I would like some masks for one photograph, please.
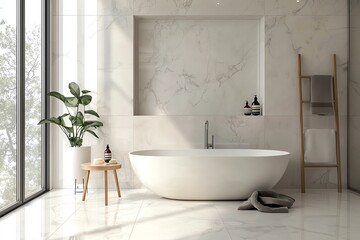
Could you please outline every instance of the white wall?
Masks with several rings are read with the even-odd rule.
[[[360,96],[359,88],[360,80],[360,67],[359,69],[360,54],[360,1],[350,0],[350,52],[349,57],[350,61],[349,68],[349,103],[349,127],[349,139],[349,157],[348,155],[349,163],[349,187],[359,190],[360,188],[360,177],[359,173],[360,169],[360,163],[359,159],[360,155],[359,143],[360,129],[360,110],[359,106]]]
[[[247,143],[248,147],[285,150],[291,152],[291,162],[278,187],[298,187],[300,182],[300,151],[298,110],[297,53],[303,54],[303,74],[332,74],[331,54],[337,53],[338,86],[340,101],[340,115],[343,174],[344,185],[346,185],[346,166],[347,64],[347,0],[320,0],[306,1],[302,0],[298,3],[294,0],[224,0],[220,1],[204,0],[193,1],[189,0],[112,0],[85,1],[57,0],[54,5],[53,24],[55,28],[53,35],[59,36],[53,42],[53,74],[52,78],[54,89],[66,90],[66,85],[72,81],[78,81],[81,86],[95,91],[95,103],[93,107],[98,110],[104,123],[100,140],[88,140],[92,146],[92,157],[101,157],[106,144],[109,143],[116,158],[122,162],[124,168],[120,170],[120,186],[125,187],[137,187],[141,186],[131,169],[127,154],[129,151],[147,148],[179,148],[202,147],[204,123],[208,119],[210,123],[210,135],[215,134],[215,143]],[[264,116],[244,117],[237,110],[232,114],[214,115],[210,114],[194,115],[189,114],[141,116],[134,115],[134,95],[139,87],[137,83],[138,74],[136,70],[137,54],[134,50],[137,45],[134,35],[134,17],[157,16],[192,18],[197,16],[209,18],[252,17],[264,19],[264,42],[262,47],[265,61],[264,75],[263,98]],[[336,182],[335,171],[324,169],[311,169],[306,172],[307,186],[324,188],[333,187]],[[61,180],[64,171],[61,157],[54,151],[53,158],[53,187],[66,187]],[[103,187],[102,174],[92,175],[90,184],[95,187]],[[321,125],[328,124],[328,118],[308,118],[309,123]],[[234,107],[243,108],[244,102],[232,102]],[[56,141],[62,143],[62,136],[53,135]],[[60,153],[66,147],[60,144],[57,149]]]

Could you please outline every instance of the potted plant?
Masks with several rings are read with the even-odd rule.
[[[59,126],[61,130],[66,136],[69,142],[71,147],[81,147],[83,142],[84,134],[88,132],[97,138],[98,138],[97,134],[92,130],[102,126],[104,126],[102,122],[94,120],[87,120],[86,117],[90,115],[95,117],[100,118],[97,112],[91,109],[86,110],[86,106],[90,104],[92,100],[92,97],[89,90],[81,90],[77,83],[71,82],[68,86],[72,95],[74,95],[70,97],[66,97],[62,94],[58,92],[54,91],[50,92],[48,95],[56,98],[63,102],[68,112],[57,117],[53,117],[46,119],[41,120],[38,124],[51,123]],[[71,125],[66,125],[69,123]]]
[[[92,97],[89,90],[81,90],[78,84],[72,81],[68,86],[72,96],[66,97],[61,93],[54,91],[47,94],[61,101],[65,105],[66,113],[56,117],[51,117],[46,119],[42,119],[38,124],[48,123],[57,125],[65,135],[71,147],[68,149],[62,151],[63,159],[63,170],[66,175],[65,184],[63,185],[69,186],[73,179],[75,179],[75,188],[76,186],[76,179],[83,178],[83,173],[80,169],[80,164],[82,163],[91,161],[91,147],[82,147],[84,135],[88,133],[97,138],[99,137],[93,130],[104,125],[102,122],[94,119],[100,118],[97,112],[91,109],[87,109],[92,100]],[[71,160],[70,164],[67,162]]]

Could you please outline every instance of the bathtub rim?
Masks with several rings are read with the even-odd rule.
[[[285,151],[281,150],[261,149],[218,149],[213,149],[154,149],[138,150],[129,152],[128,155],[136,156],[141,157],[200,157],[198,158],[205,157],[207,158],[212,157],[225,157],[229,158],[234,157],[278,157],[289,156],[290,152]],[[150,153],[158,153],[156,154],[148,154]]]

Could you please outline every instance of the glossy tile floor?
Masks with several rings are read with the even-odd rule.
[[[262,213],[257,211],[237,211],[239,201],[179,201],[163,199],[144,189],[130,190],[122,190],[122,198],[118,200],[115,189],[109,192],[109,206],[105,208],[103,190],[99,189],[89,193],[88,197],[85,202],[81,202],[81,194],[74,196],[71,190],[54,190],[9,214],[0,219],[0,239],[103,239],[160,240],[164,239],[179,240],[195,239],[234,240],[250,239],[265,240],[297,240],[360,239],[360,195],[346,190],[340,195],[334,190],[309,190],[306,194],[302,194],[297,190],[277,190],[277,192],[288,194],[296,199],[294,206],[289,213],[277,214]]]

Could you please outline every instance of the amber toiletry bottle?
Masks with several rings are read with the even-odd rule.
[[[244,110],[244,115],[249,116],[247,115],[251,115],[252,111],[251,107],[249,105],[247,100],[246,102],[246,106],[245,104],[244,108],[243,112]]]
[[[108,143],[104,152],[104,161],[107,163],[111,160],[112,156],[110,148],[109,149],[109,145]]]

